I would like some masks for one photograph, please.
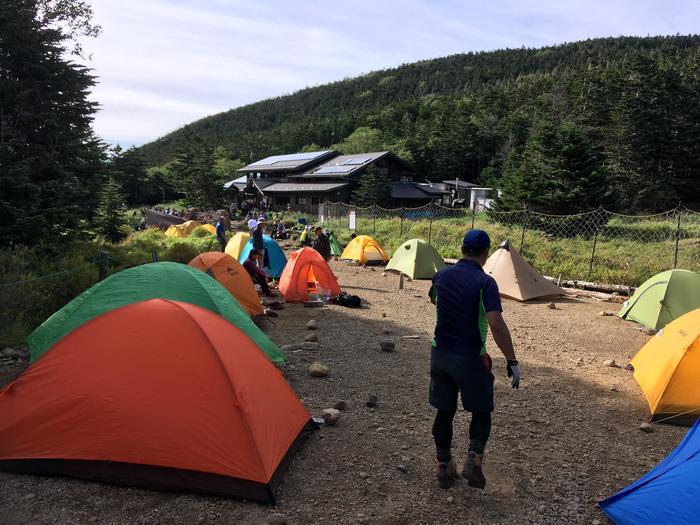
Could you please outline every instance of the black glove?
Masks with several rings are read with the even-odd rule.
[[[517,360],[507,360],[507,373],[508,377],[512,377],[511,385],[513,389],[518,389],[521,376],[521,372]]]

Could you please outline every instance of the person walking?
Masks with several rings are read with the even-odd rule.
[[[216,225],[216,235],[217,239],[220,244],[222,253],[223,251],[224,253],[227,242],[226,233],[226,222],[224,216],[220,216],[218,221]]]
[[[510,333],[503,317],[498,287],[494,279],[483,271],[490,247],[490,237],[483,230],[469,230],[464,237],[461,249],[463,257],[453,266],[443,269],[435,274],[429,293],[431,300],[436,306],[436,323],[431,352],[429,402],[437,411],[432,430],[436,447],[437,465],[436,474],[440,487],[449,488],[457,477],[456,465],[451,453],[454,419],[460,394],[464,410],[471,413],[468,454],[462,470],[462,475],[471,487],[484,489],[486,481],[483,471],[484,452],[491,430],[491,413],[494,408],[492,361],[486,350],[486,336],[490,326],[495,341],[507,361],[507,374],[514,389],[519,387],[521,372],[516,358]]]
[[[329,261],[331,257],[331,253],[330,242],[327,236],[323,232],[321,227],[317,226],[314,231],[315,231],[315,237],[312,246],[313,250],[314,249],[323,257],[325,261]]]
[[[253,250],[257,252],[262,256],[257,261],[260,268],[264,267],[267,261],[267,257],[265,252],[264,239],[264,221],[258,220],[255,228],[252,233],[252,238]]]

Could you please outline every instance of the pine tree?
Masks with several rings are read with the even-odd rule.
[[[353,200],[356,205],[363,207],[375,205],[384,206],[388,206],[391,200],[391,186],[386,176],[382,174],[375,166],[371,165],[360,178],[359,183],[352,196]]]
[[[125,197],[121,187],[114,177],[110,175],[103,185],[99,193],[99,204],[96,210],[94,221],[96,231],[101,235],[111,242],[117,242],[125,237],[124,227],[127,223]]]
[[[94,208],[104,148],[93,135],[89,124],[97,105],[86,98],[95,81],[88,70],[65,58],[67,36],[52,23],[53,18],[39,12],[39,3],[33,0],[4,0],[0,4],[0,164],[0,245],[18,244],[34,244],[48,238],[53,240],[70,238],[70,234],[78,230],[82,220],[88,219]],[[42,7],[53,3],[43,1]],[[63,2],[63,6],[69,6],[72,2]],[[65,12],[61,21],[67,22]]]
[[[511,210],[522,209],[523,205],[534,211],[558,214],[566,214],[590,210],[608,203],[610,192],[605,171],[590,141],[578,127],[570,122],[557,126],[548,119],[542,119],[534,128],[521,154],[514,150],[507,160],[499,184],[501,195],[496,201],[497,208],[501,210]]]
[[[177,183],[186,195],[186,199],[190,205],[203,209],[217,209],[223,205],[223,187],[224,181],[221,175],[217,175],[214,165],[213,152],[204,142],[199,135],[194,133],[187,125],[178,147],[178,152],[172,165],[172,172]]]

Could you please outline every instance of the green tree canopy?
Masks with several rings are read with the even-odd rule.
[[[352,196],[354,203],[361,207],[376,205],[383,206],[389,206],[391,199],[391,187],[389,181],[374,165],[370,165],[367,169],[365,173],[361,175],[358,185]]]

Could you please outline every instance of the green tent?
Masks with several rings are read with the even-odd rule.
[[[643,283],[623,306],[617,315],[622,318],[640,323],[650,328],[659,329],[688,312],[700,307],[700,275],[692,271],[676,269],[659,273]]]
[[[287,361],[284,355],[251,320],[246,312],[226,288],[206,273],[183,264],[171,262],[159,262],[138,266],[116,273],[85,291],[51,316],[28,337],[27,341],[30,351],[30,360],[34,362],[64,336],[88,321],[104,313],[129,304],[155,298],[175,300],[198,305],[220,315],[246,333],[275,364]]]
[[[339,256],[342,254],[342,250],[340,245],[334,232],[330,232],[329,239],[329,241],[331,249],[331,255],[334,256]]]
[[[436,272],[446,266],[443,259],[429,243],[420,239],[412,239],[405,242],[397,249],[387,265],[385,270],[393,270],[404,274],[413,279],[432,279]]]

